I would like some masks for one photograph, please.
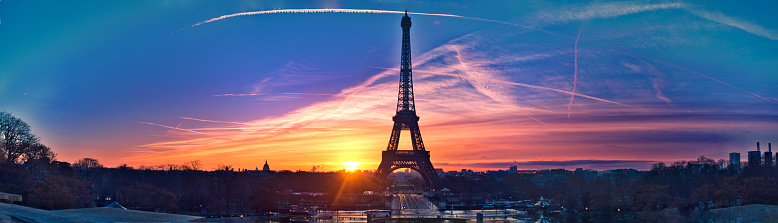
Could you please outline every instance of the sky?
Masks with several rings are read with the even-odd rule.
[[[359,169],[376,169],[389,140],[398,92],[402,13],[407,10],[412,20],[411,41],[416,107],[422,136],[435,168],[486,170],[506,169],[515,164],[521,169],[582,168],[602,170],[621,168],[649,169],[653,163],[695,159],[700,156],[727,160],[728,153],[755,150],[756,143],[778,142],[778,18],[776,1],[603,1],[546,2],[542,1],[259,1],[9,1],[0,1],[0,109],[24,120],[60,160],[70,162],[87,157],[98,159],[104,166],[178,164],[199,159],[207,170],[223,164],[236,168],[260,169],[266,159],[273,169],[330,171],[344,169],[343,162],[360,162]],[[402,133],[399,149],[411,149],[407,132]]]

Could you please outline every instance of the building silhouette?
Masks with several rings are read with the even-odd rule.
[[[773,154],[771,151],[771,143],[768,143],[768,152],[765,152],[764,155],[764,165],[768,167],[772,167],[773,165]]]
[[[269,166],[267,162],[267,159],[265,163],[263,166],[263,167],[262,171],[269,172],[271,171]]]
[[[517,173],[518,171],[518,166],[517,166],[513,165],[515,166],[510,166],[508,172],[511,173]]]
[[[757,150],[755,151],[748,151],[748,164],[750,167],[754,167],[761,166],[762,160],[759,144],[759,142],[757,142]]]
[[[729,154],[729,168],[738,169],[740,168],[741,164],[741,162],[740,153],[734,152],[733,152]]]
[[[597,170],[578,168],[576,168],[573,173],[573,175],[587,180],[592,180],[598,177],[598,172]]]

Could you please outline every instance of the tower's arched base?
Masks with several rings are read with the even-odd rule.
[[[389,174],[395,170],[402,168],[409,168],[421,174],[427,184],[428,187],[432,189],[438,189],[440,185],[440,179],[430,161],[430,151],[399,150],[390,150],[388,151],[383,151],[382,160],[374,176],[376,181],[380,186],[384,186],[384,181]]]

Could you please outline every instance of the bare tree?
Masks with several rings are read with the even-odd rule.
[[[25,155],[25,159],[27,160],[38,159],[47,159],[50,161],[55,159],[56,158],[56,154],[52,151],[50,147],[44,145],[39,143],[35,143],[32,147],[30,151]]]
[[[82,158],[74,163],[73,166],[74,168],[79,169],[86,169],[99,168],[103,168],[103,164],[102,166],[97,159],[89,158]]]
[[[13,116],[9,113],[5,112],[0,112],[0,147],[2,162],[17,163],[25,159],[30,160],[28,159],[45,158],[43,157],[53,158],[54,154],[49,148],[40,144],[40,139],[31,132],[29,125],[20,119]]]
[[[180,166],[176,164],[164,164],[164,170],[171,171],[176,170],[180,170],[182,169],[181,166]]]
[[[198,171],[202,169],[202,165],[200,160],[193,160],[195,161],[190,161],[183,164],[184,169]]]
[[[221,163],[220,162],[214,170],[217,171],[226,171],[228,172],[233,171],[232,165],[226,165]]]

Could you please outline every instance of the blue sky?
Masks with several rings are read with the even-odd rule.
[[[578,2],[496,1],[487,4],[467,1],[270,1],[92,1],[66,2],[0,0],[0,109],[25,120],[62,161],[70,161],[93,156],[110,167],[125,163],[135,166],[202,160],[208,167],[223,163],[246,169],[262,165],[265,158],[279,168],[337,170],[343,161],[360,161],[363,169],[375,169],[388,140],[397,92],[401,13],[304,12],[291,9],[349,9],[409,11],[413,22],[411,34],[417,104],[422,134],[438,169],[496,169],[517,161],[524,168],[557,168],[564,164],[599,169],[626,167],[647,168],[653,162],[695,158],[702,155],[725,159],[727,153],[752,150],[756,141],[765,143],[778,139],[778,75],[778,17],[772,12],[778,5],[768,0],[734,4],[723,1]],[[230,17],[193,26],[216,17],[248,12],[260,13]]]

